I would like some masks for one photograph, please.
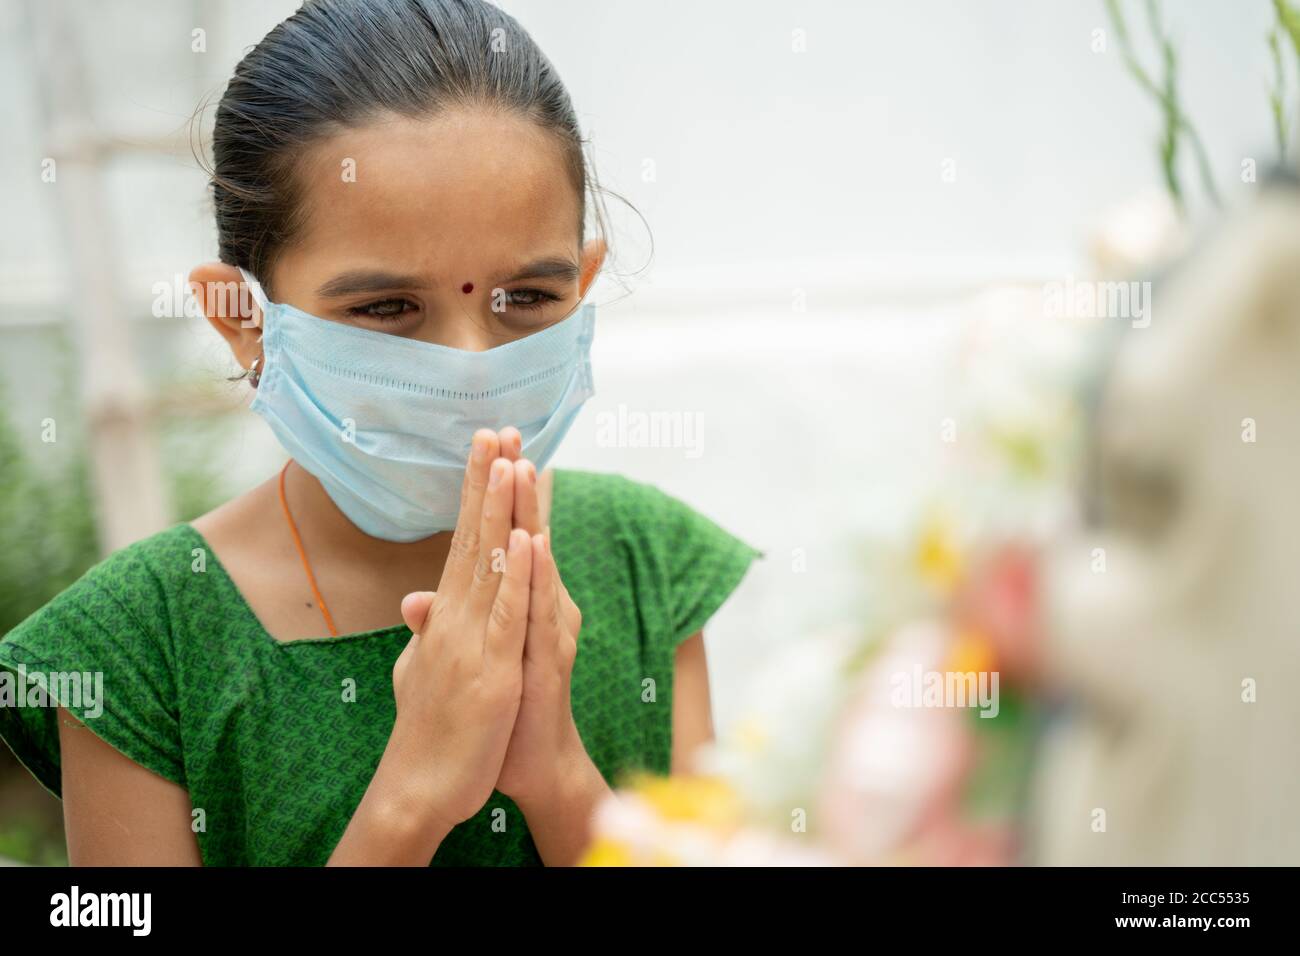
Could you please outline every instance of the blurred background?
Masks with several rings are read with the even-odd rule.
[[[1172,4],[1008,0],[892,2],[505,0],[566,79],[598,167],[613,220],[613,270],[592,293],[600,317],[593,353],[597,389],[554,465],[620,473],[661,486],[766,552],[707,631],[716,725],[724,738],[744,722],[749,691],[772,659],[804,639],[870,615],[871,540],[910,513],[906,498],[955,468],[942,428],[961,402],[954,370],[989,317],[1042,317],[1041,293],[1050,283],[1125,274],[1178,251],[1258,196],[1265,171],[1281,159],[1296,103],[1296,49],[1283,24],[1287,3],[1192,0]],[[259,0],[0,0],[0,267],[0,632],[7,631],[108,551],[204,511],[273,474],[283,457],[263,422],[247,412],[248,388],[226,381],[235,364],[205,321],[185,314],[184,275],[217,248],[204,175],[192,152],[205,149],[213,106],[238,58],[298,4]],[[0,758],[0,855],[35,863],[63,859],[58,805],[5,752]],[[621,411],[686,420],[685,436],[649,447],[605,440],[598,424]],[[995,773],[1024,773],[1012,756]]]

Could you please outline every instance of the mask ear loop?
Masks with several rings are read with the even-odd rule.
[[[243,267],[237,267],[246,286],[253,297],[263,317],[270,311],[271,304],[269,300],[257,279]],[[257,326],[261,327],[262,323],[258,321]]]
[[[238,267],[244,283],[253,297],[260,312],[260,320],[255,323],[262,331],[257,340],[259,344],[263,341],[265,317],[269,313],[271,304],[260,284],[244,267]],[[249,369],[249,382],[252,388],[257,388],[259,383],[262,372],[259,368],[265,355],[259,355],[252,363]]]

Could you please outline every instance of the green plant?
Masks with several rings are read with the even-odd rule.
[[[1221,201],[1202,140],[1179,102],[1177,53],[1163,26],[1157,0],[1145,0],[1144,6],[1150,31],[1159,51],[1162,71],[1159,82],[1142,65],[1137,56],[1119,0],[1106,0],[1106,7],[1125,65],[1140,87],[1154,98],[1161,109],[1164,124],[1159,146],[1162,171],[1166,187],[1180,213],[1186,214],[1186,199],[1178,168],[1180,150],[1184,143],[1191,147],[1204,190],[1215,205],[1220,207]]]
[[[1289,137],[1292,127],[1286,119],[1287,77],[1281,51],[1281,37],[1284,33],[1289,39],[1292,52],[1300,63],[1300,11],[1290,5],[1289,0],[1272,0],[1277,21],[1267,38],[1274,71],[1274,83],[1269,97],[1280,159],[1285,161]]]
[[[6,820],[0,827],[0,857],[27,864],[42,866],[68,866],[65,844],[59,832],[50,833],[48,827],[42,825],[37,819]]]
[[[73,442],[67,466],[54,475],[37,468],[24,451],[12,424],[5,416],[0,416],[0,635],[7,632],[77,579],[98,557],[98,544],[90,488],[88,462],[82,445]]]
[[[1179,100],[1177,53],[1163,24],[1158,0],[1142,0],[1149,29],[1159,52],[1162,71],[1159,81],[1140,62],[1119,0],[1105,0],[1105,5],[1126,68],[1143,90],[1155,99],[1164,120],[1159,147],[1161,169],[1166,188],[1181,214],[1187,215],[1186,196],[1178,168],[1181,147],[1185,144],[1191,149],[1203,189],[1216,208],[1222,204],[1204,144]],[[1286,36],[1300,70],[1300,9],[1293,5],[1293,0],[1272,0],[1276,22],[1265,37],[1273,72],[1268,100],[1279,162],[1286,162],[1289,141],[1296,124],[1288,118],[1288,74],[1282,54],[1282,37]]]

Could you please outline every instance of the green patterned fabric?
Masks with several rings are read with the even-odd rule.
[[[103,673],[102,713],[94,717],[91,700],[72,701],[70,686],[52,683],[49,691],[108,743],[144,767],[188,789],[194,807],[205,811],[198,843],[206,865],[322,865],[340,839],[380,760],[395,718],[391,668],[411,634],[401,625],[349,635],[279,642],[266,632],[198,531],[182,523],[111,555],[0,640],[0,734],[24,765],[57,797],[61,781],[56,711],[35,682],[47,673]],[[673,652],[680,641],[701,629],[741,580],[758,551],[667,493],[617,475],[555,469],[552,496],[552,547],[560,573],[584,619],[572,681],[572,707],[578,731],[593,761],[612,786],[630,769],[668,773],[671,753]],[[476,816],[454,828],[430,865],[541,865],[522,814],[510,799],[496,791]],[[22,692],[25,707],[4,693]]]

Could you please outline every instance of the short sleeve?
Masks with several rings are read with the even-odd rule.
[[[52,793],[61,798],[61,769],[57,706],[63,705],[94,733],[133,761],[173,782],[185,785],[170,634],[164,626],[166,597],[136,545],[106,559],[0,639],[0,735],[22,764]]]
[[[673,646],[699,631],[718,610],[741,582],[753,560],[764,556],[764,552],[746,542],[691,506],[651,485],[637,483],[639,512],[633,517],[641,526],[643,544],[650,552],[653,565],[659,572],[667,631]]]

